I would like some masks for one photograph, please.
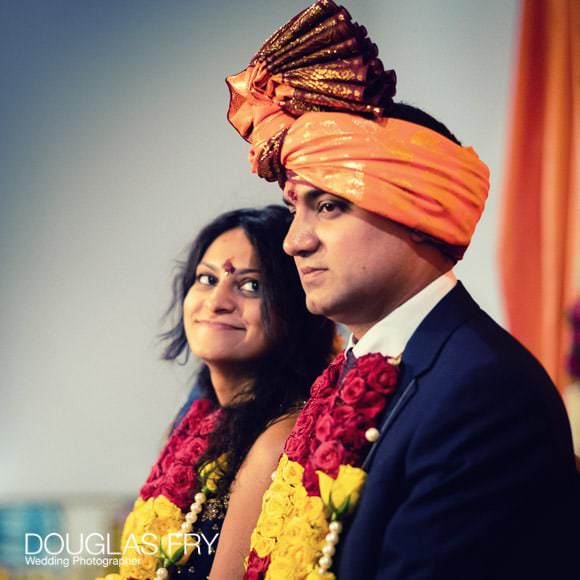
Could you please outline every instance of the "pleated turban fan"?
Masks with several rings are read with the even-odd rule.
[[[330,0],[319,0],[293,18],[273,34],[258,51],[245,70],[226,79],[231,95],[228,119],[241,136],[252,145],[249,156],[252,168],[259,176],[284,186],[288,170],[318,189],[342,197],[363,208],[404,225],[441,244],[452,257],[461,259],[483,210],[489,187],[489,170],[472,148],[460,146],[437,132],[417,124],[388,116],[396,90],[396,76],[394,70],[385,70],[365,28],[353,22],[347,10]]]

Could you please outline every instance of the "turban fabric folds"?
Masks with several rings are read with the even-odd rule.
[[[302,115],[289,129],[283,141],[280,154],[281,164],[318,189],[340,196],[363,208],[435,238],[450,246],[456,246],[455,257],[460,257],[467,246],[481,214],[487,194],[489,173],[472,148],[462,147],[432,130],[416,124],[394,118],[383,118],[375,121],[341,113],[316,113]]]
[[[489,170],[472,148],[459,145],[435,131],[420,125],[388,116],[395,90],[396,78],[394,71],[385,71],[364,28],[352,22],[345,9],[337,6],[330,0],[319,0],[276,32],[257,53],[246,70],[227,79],[231,97],[228,119],[241,136],[251,143],[250,158],[252,170],[269,181],[277,181],[283,187],[288,169],[318,189],[346,199],[360,207],[406,226],[440,242],[454,258],[461,259],[483,210],[489,187]]]

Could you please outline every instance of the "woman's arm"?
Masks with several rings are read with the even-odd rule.
[[[250,546],[250,537],[261,511],[262,497],[271,482],[271,474],[275,470],[286,440],[296,421],[297,414],[292,414],[283,417],[272,424],[259,436],[250,450],[238,472],[232,488],[229,506],[221,531],[215,558],[209,578],[213,580],[232,580],[241,579],[244,574],[244,558],[248,555]]]

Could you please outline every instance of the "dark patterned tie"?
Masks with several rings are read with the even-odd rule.
[[[346,356],[346,360],[343,368],[341,374],[338,384],[341,385],[346,375],[356,364],[357,359],[353,352],[352,348],[347,351]]]

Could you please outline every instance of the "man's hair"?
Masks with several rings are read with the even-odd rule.
[[[451,140],[458,145],[461,145],[460,141],[454,135],[445,125],[424,111],[418,108],[402,102],[394,102],[392,108],[384,115],[389,118],[395,118],[423,126],[432,130]]]

